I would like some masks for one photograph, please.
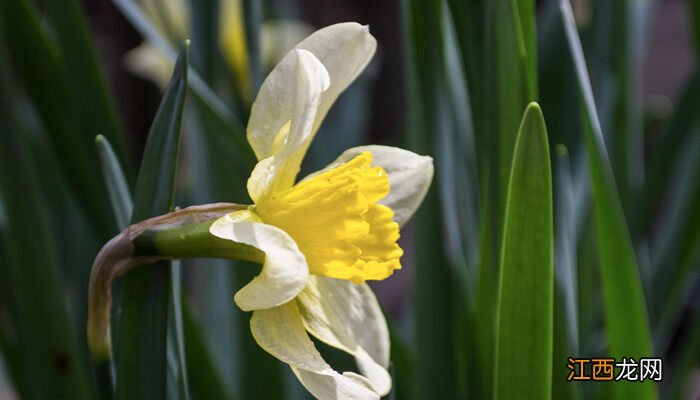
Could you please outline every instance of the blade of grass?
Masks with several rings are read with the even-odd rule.
[[[108,204],[101,201],[105,191],[97,170],[85,166],[97,164],[92,147],[91,139],[86,141],[75,114],[66,100],[69,96],[65,82],[65,71],[59,60],[58,50],[47,38],[41,27],[38,11],[25,0],[9,1],[0,2],[0,13],[4,19],[5,36],[13,38],[7,42],[12,62],[19,79],[40,116],[69,182],[89,216],[89,220],[100,234],[114,231],[114,223]],[[94,132],[89,134],[91,138],[98,132]]]
[[[127,181],[131,181],[132,169],[129,153],[125,142],[124,129],[117,115],[114,103],[106,83],[94,46],[81,5],[77,0],[46,0],[42,2],[46,8],[47,14],[56,37],[61,61],[65,65],[67,93],[74,109],[81,111],[79,122],[84,128],[84,141],[89,143],[97,132],[101,132],[108,138],[115,148],[119,159],[123,162],[127,177]]]
[[[524,71],[527,88],[528,97],[532,100],[536,100],[538,96],[537,41],[537,29],[535,7],[535,0],[515,0],[513,8],[517,8],[518,12],[517,16],[520,27],[525,54]]]
[[[683,311],[683,315],[681,319],[683,322],[675,339],[676,345],[664,357],[665,362],[671,361],[671,373],[666,375],[670,377],[664,382],[664,392],[665,398],[673,399],[690,398],[688,395],[693,387],[697,387],[696,373],[700,358],[700,275],[696,275],[691,284],[694,288],[687,304]],[[696,255],[700,259],[700,250]]]
[[[481,379],[486,382],[487,388],[491,387],[495,344],[488,342],[494,340],[496,298],[500,258],[503,222],[505,211],[505,203],[516,139],[522,116],[521,112],[530,101],[536,100],[536,71],[529,70],[534,64],[533,28],[526,39],[523,27],[534,28],[534,21],[522,18],[534,18],[529,1],[499,0],[483,2],[484,18],[484,40],[476,45],[481,52],[483,76],[476,78],[484,81],[480,98],[484,103],[485,123],[477,137],[477,148],[484,149],[480,162],[481,182],[488,181],[488,185],[481,190],[482,196],[481,205],[489,203],[489,207],[482,207],[482,225],[488,225],[481,230],[486,236],[482,236],[482,251],[489,251],[488,257],[482,256],[478,290],[481,294],[478,309],[482,342],[486,347],[481,368],[488,374]],[[521,13],[519,9],[520,5],[527,8]]]
[[[635,256],[604,142],[586,66],[569,0],[560,0],[560,11],[571,53],[575,65],[585,112],[584,131],[592,189],[598,247],[601,267],[605,316],[610,355],[617,358],[628,357],[639,358],[652,356],[651,340],[644,296]],[[617,399],[657,399],[658,395],[655,383],[650,381],[644,382],[619,382],[611,389]]]
[[[119,229],[126,229],[129,225],[133,208],[133,204],[130,190],[127,183],[123,170],[116,156],[108,139],[102,135],[96,135],[95,142],[101,163],[100,164],[103,176],[109,191],[109,196],[113,212],[118,223]],[[114,392],[114,365],[112,361],[96,364],[94,367],[101,399],[109,399],[113,398]],[[121,294],[120,290],[115,290],[115,304],[120,304]],[[113,320],[118,321],[118,314],[113,312]],[[117,331],[116,323],[112,330]]]
[[[529,71],[529,66],[535,62],[528,60],[528,52],[520,18],[520,14],[517,1],[511,0],[499,0],[490,3],[491,10],[487,16],[490,20],[488,27],[494,41],[494,47],[486,51],[493,51],[490,57],[495,63],[494,75],[490,76],[495,103],[491,109],[491,122],[496,128],[498,144],[498,163],[497,171],[499,178],[499,204],[504,207],[510,171],[521,115],[519,110],[524,109],[528,102],[535,100],[536,71]],[[500,213],[499,222],[503,219],[503,208],[496,210]],[[532,39],[528,37],[527,42],[532,47]],[[530,21],[525,25],[530,26],[534,25],[534,21]],[[522,13],[531,17],[532,11]]]
[[[691,19],[693,38],[696,54],[700,54],[700,0],[692,0],[688,2],[690,9],[689,15]]]
[[[18,365],[14,367],[18,379],[17,386],[23,398],[30,399],[60,398],[73,399],[94,399],[93,387],[84,359],[79,353],[74,329],[69,317],[67,303],[59,268],[54,238],[50,233],[50,220],[44,204],[49,200],[44,197],[36,171],[36,162],[27,142],[27,137],[19,117],[24,114],[13,83],[14,74],[8,62],[3,26],[6,18],[0,18],[0,125],[4,128],[0,138],[0,196],[7,212],[2,236],[7,260],[0,265],[1,275],[7,279],[7,297],[17,336],[21,338],[18,342]]]
[[[479,380],[480,376],[478,342],[475,333],[480,325],[476,323],[476,303],[475,282],[478,275],[479,245],[479,215],[478,206],[480,193],[472,109],[463,59],[457,37],[456,20],[446,2],[443,2],[442,29],[442,50],[447,101],[440,101],[439,106],[446,109],[438,127],[436,168],[440,190],[442,221],[446,241],[445,245],[452,272],[452,337],[454,351],[453,362],[457,396],[463,398],[470,396],[476,398],[484,396]]]
[[[117,377],[116,398],[121,399],[158,399],[166,397],[166,364],[168,297],[170,278],[169,262],[162,262],[132,271],[124,277],[122,291],[122,310],[119,324],[118,351],[116,359]],[[178,58],[172,78],[157,112],[150,130],[135,191],[132,223],[170,211],[173,204],[175,177],[179,149],[180,127],[187,85],[187,42]]]
[[[192,398],[196,400],[221,399],[231,398],[227,394],[222,382],[218,378],[219,374],[216,370],[212,360],[206,348],[205,342],[199,327],[193,319],[189,312],[187,307],[183,307],[184,346],[186,351],[185,358],[191,386]]]
[[[122,229],[126,228],[129,224],[133,208],[130,190],[121,166],[108,139],[102,135],[98,135],[95,140],[100,158],[103,175],[107,186],[112,207],[119,227]]]
[[[556,275],[559,292],[564,303],[563,309],[560,315],[566,318],[565,328],[568,336],[567,341],[574,355],[579,355],[579,336],[577,301],[578,294],[577,285],[577,271],[575,254],[576,244],[576,234],[574,230],[575,209],[577,204],[574,199],[573,184],[570,169],[570,162],[567,149],[562,145],[557,145],[555,149],[556,160],[555,165],[555,186],[556,200],[555,204],[556,218],[556,244],[555,248],[556,266]]]
[[[263,81],[263,70],[261,60],[261,48],[260,39],[262,19],[261,0],[242,0],[243,12],[243,20],[248,61],[248,68],[250,76],[250,85],[252,93],[257,93],[259,88]]]
[[[641,68],[639,68],[643,61],[644,40],[648,2],[624,0],[609,3],[610,26],[609,69],[609,78],[615,89],[611,113],[610,128],[608,134],[611,162],[623,205],[631,203],[629,197],[642,182],[644,169],[642,162],[642,143]]]
[[[561,286],[555,284],[554,291],[553,324],[553,353],[552,364],[554,367],[552,370],[552,398],[559,400],[578,400],[582,398],[580,385],[572,384],[565,379],[568,375],[568,370],[561,367],[567,362],[569,357],[576,357],[578,352],[574,349],[569,340],[571,338],[568,320],[568,312],[566,309],[566,297],[563,292]]]
[[[549,148],[544,120],[541,110],[535,102],[526,109],[516,143],[507,198],[498,302],[495,393],[495,399],[529,398],[534,399],[551,399],[553,322],[553,255],[552,190]]]
[[[663,204],[668,187],[668,178],[673,172],[674,163],[685,149],[688,138],[693,133],[693,127],[700,123],[700,115],[697,111],[698,105],[697,93],[700,93],[700,66],[696,66],[694,71],[686,84],[668,128],[653,146],[654,151],[649,155],[650,159],[647,177],[638,200],[636,208],[632,214],[634,218],[631,228],[634,235],[639,236],[648,231],[656,215]]]
[[[400,337],[395,326],[389,318],[388,320],[391,348],[391,363],[390,367],[392,375],[392,393],[398,399],[413,399],[415,392],[415,382],[414,378],[415,358],[414,354],[410,349],[404,339]]]
[[[443,220],[448,232],[448,238],[460,242],[451,246],[455,248],[461,247],[460,257],[465,260],[453,264],[466,263],[468,278],[465,283],[470,287],[477,274],[478,254],[478,228],[479,224],[478,213],[479,186],[477,161],[471,103],[466,76],[457,39],[457,31],[449,7],[443,2],[443,51],[447,93],[449,97],[447,104],[449,112],[450,133],[440,140],[442,158],[449,158],[445,171],[437,170],[446,174],[442,185],[447,187],[443,190],[443,206],[445,210],[458,210],[458,219],[449,212],[443,212]],[[468,293],[470,302],[473,306],[473,288]],[[444,202],[450,198],[454,204],[449,205]]]
[[[559,143],[555,148],[554,186],[555,202],[555,272],[554,309],[553,356],[553,365],[560,366],[569,357],[575,357],[580,354],[579,342],[578,306],[577,302],[578,294],[576,254],[576,232],[574,231],[576,202],[574,196],[573,185],[567,148]],[[552,378],[552,397],[556,399],[581,399],[580,386],[571,384],[564,379],[565,370],[554,367]]]
[[[452,338],[454,330],[452,296],[452,272],[444,250],[444,239],[440,222],[440,201],[438,197],[439,175],[415,217],[416,235],[415,289],[416,369],[416,398],[457,398],[457,379],[454,375],[455,355]],[[441,21],[443,13],[440,1],[428,2],[413,0],[404,0],[402,4],[402,9],[406,43],[405,49],[407,58],[408,78],[409,108],[407,125],[409,129],[408,136],[412,149],[421,154],[433,154],[437,147],[430,133],[445,128],[443,118],[448,118],[445,99],[439,95],[445,90],[443,58],[438,43],[442,43]]]
[[[184,338],[184,327],[182,297],[183,295],[181,281],[181,262],[178,260],[172,262],[171,280],[170,284],[171,290],[171,306],[170,314],[172,335],[169,339],[171,349],[175,359],[175,368],[177,372],[177,390],[179,394],[178,398],[186,400],[191,400],[190,392]]]
[[[218,19],[219,9],[219,2],[216,0],[203,0],[195,2],[189,2],[190,20],[192,40],[196,45],[191,49],[190,61],[193,68],[199,72],[203,81],[210,84],[213,80],[215,68],[215,59],[214,55],[218,53],[218,37],[219,23]]]
[[[674,335],[673,329],[683,308],[683,302],[689,297],[689,291],[692,287],[692,276],[697,273],[698,265],[694,254],[700,252],[700,194],[700,158],[700,123],[684,146],[686,152],[677,158],[674,173],[668,177],[673,184],[667,200],[668,204],[658,223],[652,248],[652,271],[654,275],[653,309],[656,322],[656,342],[658,350],[665,350]]]

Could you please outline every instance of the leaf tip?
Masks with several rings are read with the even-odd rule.
[[[543,119],[542,112],[540,105],[536,102],[530,102],[527,107],[525,112],[525,116],[534,117],[538,117],[542,119]]]
[[[560,143],[555,146],[554,151],[557,157],[563,157],[568,155],[568,151],[567,147],[563,144]]]

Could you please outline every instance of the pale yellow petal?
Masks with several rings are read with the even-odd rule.
[[[258,344],[266,351],[280,360],[290,365],[302,384],[318,399],[327,400],[352,399],[379,399],[371,384],[363,377],[350,373],[341,374],[332,369],[323,359],[308,336],[302,322],[297,303],[293,301],[281,306],[265,310],[258,310],[254,312],[250,322],[252,334]]]
[[[361,372],[371,383],[380,396],[386,395],[391,390],[391,378],[388,372],[390,345],[387,325],[376,298],[367,284],[354,284],[348,281],[311,275],[305,288],[297,298],[304,325],[309,333],[329,345],[344,351],[354,356]]]
[[[311,141],[321,122],[330,108],[337,98],[363,70],[373,56],[376,49],[376,41],[366,26],[355,23],[342,23],[329,26],[314,32],[294,48],[306,50],[314,54],[326,68],[330,77],[330,86],[321,99],[310,136],[305,139]],[[291,119],[294,112],[294,84],[296,71],[293,50],[280,62],[268,76],[262,85],[252,108],[247,131],[248,139],[258,159],[264,159],[272,155],[272,144],[281,127]]]
[[[134,74],[142,78],[154,82],[163,92],[166,87],[173,69],[174,63],[161,51],[155,46],[147,42],[143,42],[142,44],[126,53],[124,57],[124,62],[127,69]]]
[[[283,231],[273,226],[260,223],[254,214],[248,211],[238,211],[218,219],[209,229],[210,233],[220,238],[246,244],[257,248],[265,253],[265,260],[260,274],[236,293],[234,300],[239,307],[245,311],[264,309],[281,305],[295,298],[303,288],[309,275],[306,260],[291,237]]]
[[[322,374],[318,374],[292,367],[292,370],[302,384],[315,398],[323,400],[357,400],[379,399],[380,397],[376,392],[371,383],[361,375],[351,372],[345,372],[341,375],[344,379],[343,384],[339,384],[336,377]]]
[[[261,160],[255,168],[248,182],[248,192],[254,202],[258,203],[259,199],[264,195],[291,187],[298,173],[303,156],[310,140],[312,127],[319,105],[322,92],[328,88],[329,80],[327,71],[317,58],[310,52],[303,50],[293,50],[287,58],[293,61],[295,67],[294,80],[286,84],[295,87],[294,93],[286,92],[294,98],[285,99],[293,105],[293,111],[291,119],[276,127],[275,134],[270,145],[275,147],[275,153]],[[271,115],[276,110],[267,110]],[[255,104],[252,110],[256,110]]]
[[[250,102],[252,98],[248,65],[248,55],[242,15],[242,7],[241,0],[223,0],[220,2],[219,37],[219,43],[221,52],[224,59],[233,73],[235,83],[243,98]]]

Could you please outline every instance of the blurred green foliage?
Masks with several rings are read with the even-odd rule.
[[[700,10],[700,0],[687,0],[695,64],[670,117],[645,112],[641,89],[641,65],[659,2],[587,0],[583,12],[575,15],[568,0],[492,0],[400,0],[400,12],[406,108],[403,132],[392,140],[435,159],[436,179],[412,226],[406,230],[407,264],[413,264],[413,307],[391,316],[393,399],[486,399],[490,398],[621,399],[684,398],[700,366]],[[248,202],[244,183],[254,163],[244,130],[250,105],[220,53],[218,30],[223,21],[218,0],[156,1],[156,7],[180,7],[188,17],[189,33],[164,32],[139,0],[112,0],[137,31],[175,68],[152,127],[138,173],[82,7],[78,0],[1,0],[0,11],[0,398],[14,393],[21,399],[155,398],[204,399],[220,398],[303,399],[309,396],[283,365],[256,346],[247,327],[249,316],[233,307],[232,293],[258,271],[254,265],[220,260],[181,260],[183,268],[165,264],[129,273],[116,288],[114,328],[116,364],[90,365],[85,336],[87,285],[91,262],[102,244],[129,223],[185,205],[219,201]],[[344,95],[326,121],[310,154],[312,168],[335,158],[343,146],[366,144],[372,80],[365,76]],[[568,356],[663,357],[663,383],[566,383]],[[258,88],[269,66],[263,64],[260,33],[270,16],[285,16],[293,6],[272,1],[242,0],[249,87]],[[192,36],[192,47],[175,61],[182,39]],[[347,365],[347,360],[330,352],[331,365]]]

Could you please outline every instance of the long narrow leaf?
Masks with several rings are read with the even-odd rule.
[[[688,14],[691,18],[693,36],[693,40],[696,50],[696,54],[700,54],[700,0],[690,0],[689,5],[692,11]]]
[[[122,292],[122,312],[119,324],[119,336],[117,360],[117,398],[127,400],[135,399],[166,398],[166,356],[168,300],[170,277],[169,263],[162,262],[154,265],[145,266],[131,272],[124,277]],[[179,149],[180,127],[187,85],[187,44],[178,57],[173,76],[154,119],[147,142],[135,192],[132,223],[170,211],[173,204],[175,177]]]
[[[573,192],[573,184],[570,169],[570,162],[567,149],[562,145],[557,145],[556,149],[555,176],[555,187],[556,199],[555,203],[556,221],[556,244],[555,248],[556,266],[556,279],[564,304],[562,314],[566,319],[565,325],[568,338],[568,343],[576,356],[579,352],[579,335],[577,301],[578,294],[577,285],[577,273],[575,252],[576,246],[574,227],[575,211],[576,205]]]
[[[27,0],[0,1],[0,13],[5,20],[5,36],[13,38],[8,43],[9,54],[18,77],[42,120],[69,183],[81,200],[80,204],[84,207],[90,217],[89,221],[96,227],[98,232],[105,234],[114,230],[114,224],[108,204],[102,201],[105,192],[98,170],[86,166],[96,164],[91,140],[97,132],[92,132],[86,137],[68,101],[69,95],[65,80],[65,71],[59,59],[58,50],[48,39],[40,23],[38,12]]]
[[[570,49],[575,65],[586,116],[584,131],[592,187],[598,248],[600,260],[607,331],[610,355],[617,358],[630,357],[636,359],[652,356],[651,340],[645,302],[636,260],[605,146],[586,66],[569,0],[560,0],[561,15]],[[641,382],[619,382],[611,389],[616,399],[656,399],[658,395],[655,383],[651,381]]]
[[[133,207],[130,191],[120,163],[108,139],[101,135],[98,135],[95,140],[100,157],[103,175],[106,182],[113,211],[120,229],[124,229],[128,226]]]
[[[262,9],[261,0],[242,0],[243,12],[243,21],[245,33],[248,66],[250,78],[250,86],[253,94],[257,92],[263,80],[263,69],[261,59],[261,48],[260,39],[262,19]]]
[[[131,164],[129,154],[126,147],[123,127],[118,118],[113,100],[107,86],[94,46],[80,2],[76,0],[47,0],[43,2],[56,36],[62,62],[65,66],[67,91],[70,100],[74,109],[80,110],[80,123],[84,128],[84,141],[89,143],[96,133],[102,133],[107,137],[115,148],[119,158],[124,164],[124,168],[127,173],[127,181],[130,181]]]
[[[199,328],[188,311],[188,307],[183,307],[184,346],[186,350],[185,358],[191,384],[192,398],[197,400],[218,399],[225,399],[229,398],[222,383],[218,378],[218,372],[215,368],[212,360],[209,355],[203,338]]]
[[[46,200],[36,169],[36,160],[30,148],[24,127],[18,120],[22,114],[21,102],[14,95],[17,89],[10,81],[14,76],[9,65],[2,26],[0,26],[0,121],[3,131],[0,135],[0,196],[6,212],[6,220],[2,225],[3,250],[7,252],[0,266],[0,276],[8,280],[2,284],[9,291],[2,296],[9,302],[10,312],[19,339],[15,356],[16,385],[23,399],[63,398],[68,399],[90,399],[94,396],[84,357],[78,351],[76,333],[69,317],[67,301],[63,288],[55,239],[50,233],[50,220],[45,205]],[[0,25],[4,23],[4,18],[0,18]]]
[[[497,333],[495,399],[512,399],[516,398],[551,399],[553,320],[553,256],[552,187],[549,148],[544,120],[539,106],[533,102],[527,109],[524,114],[515,149],[507,198],[501,264]]]

